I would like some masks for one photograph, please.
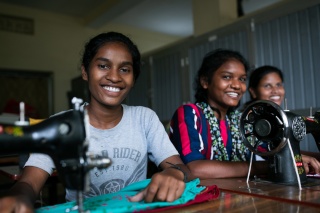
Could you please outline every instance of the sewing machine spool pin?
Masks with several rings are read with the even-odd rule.
[[[73,98],[74,109],[59,113],[37,124],[30,126],[24,124],[24,104],[20,104],[22,115],[19,121],[13,125],[0,124],[0,155],[32,153],[41,153],[49,155],[52,159],[60,176],[63,183],[66,188],[77,191],[77,204],[72,210],[78,210],[80,213],[87,212],[83,207],[84,195],[90,188],[90,177],[89,173],[92,168],[107,168],[111,163],[110,158],[103,156],[94,156],[88,152],[89,140],[89,117],[86,110],[80,107],[82,99]]]

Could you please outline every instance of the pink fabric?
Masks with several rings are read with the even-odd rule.
[[[221,134],[223,141],[225,147],[226,147],[228,139],[227,127],[226,122],[225,120],[220,120],[220,128]]]

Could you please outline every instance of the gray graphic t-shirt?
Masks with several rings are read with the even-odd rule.
[[[85,193],[85,197],[89,197],[116,192],[128,185],[146,178],[148,156],[157,166],[165,159],[173,155],[178,155],[178,153],[170,141],[164,127],[155,113],[155,112],[148,108],[139,106],[132,106],[122,105],[124,110],[123,116],[119,124],[113,128],[105,130],[97,129],[90,125],[89,134],[89,152],[98,155],[108,156],[112,162],[108,168],[102,169],[92,169],[90,173],[90,191]],[[33,166],[41,168],[51,174],[54,167],[54,164],[49,156],[41,154],[32,154],[24,166]],[[76,192],[67,189],[65,198],[69,201],[76,199]]]

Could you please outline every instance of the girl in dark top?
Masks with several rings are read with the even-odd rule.
[[[249,104],[255,101],[260,100],[266,100],[271,101],[281,106],[285,97],[284,78],[283,72],[277,67],[268,65],[264,65],[253,70],[249,78],[249,84],[248,89],[250,94],[251,100],[245,104],[244,109]],[[306,165],[306,157],[310,162],[307,164],[315,165],[319,165],[320,158],[319,153],[314,152],[302,151],[301,152]],[[315,158],[308,158],[309,155]],[[306,166],[308,172],[310,168]]]

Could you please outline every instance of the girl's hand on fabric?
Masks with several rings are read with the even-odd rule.
[[[17,197],[11,196],[7,196],[9,197],[4,197],[0,198],[0,212],[3,213],[32,213],[34,212],[33,207],[32,205],[23,199],[22,200]]]
[[[143,200],[147,203],[161,201],[172,202],[180,197],[184,191],[185,187],[185,183],[181,180],[178,179],[171,175],[169,175],[163,172],[159,173],[154,174],[152,178],[150,183],[145,189],[134,196],[129,198],[130,202],[137,202]]]
[[[306,174],[310,173],[319,174],[320,172],[320,162],[315,158],[310,156],[304,155],[302,155],[302,159],[304,167]]]

